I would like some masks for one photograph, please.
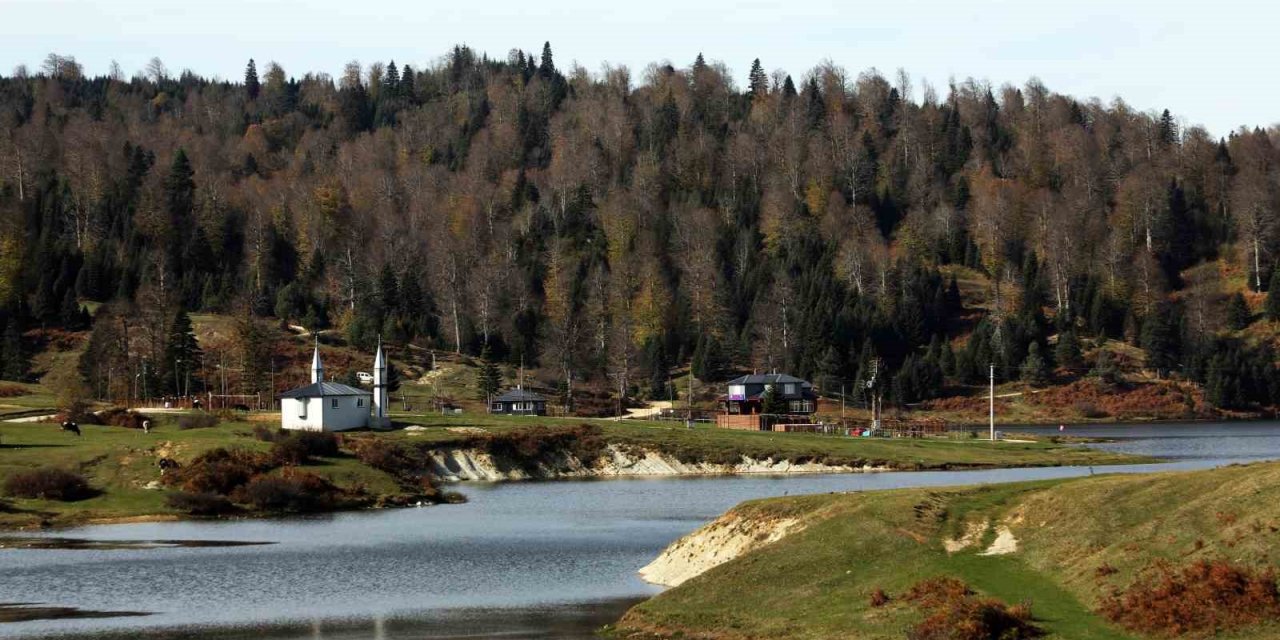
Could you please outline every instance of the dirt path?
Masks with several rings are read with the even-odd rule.
[[[661,412],[672,408],[672,401],[657,401],[648,403],[647,407],[632,409],[622,418],[629,419],[645,419],[660,414]]]

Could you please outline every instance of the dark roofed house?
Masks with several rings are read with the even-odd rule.
[[[739,377],[727,383],[727,394],[721,398],[726,414],[756,414],[763,413],[762,402],[765,391],[772,387],[774,392],[786,405],[788,414],[808,415],[815,412],[817,396],[810,382],[785,374],[752,374]]]
[[[733,379],[727,383],[727,393],[720,398],[723,413],[716,415],[717,427],[744,430],[772,430],[775,424],[807,423],[817,408],[817,395],[811,383],[796,377],[785,374],[752,374]],[[766,415],[763,407],[765,394],[771,388],[777,399],[783,403],[785,410]]]
[[[491,399],[489,409],[491,414],[514,415],[523,415],[546,416],[546,399],[541,395],[519,388],[509,390]]]

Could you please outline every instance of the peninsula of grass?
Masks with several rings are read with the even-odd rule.
[[[870,639],[913,637],[978,639],[998,637],[979,631],[947,635],[925,635],[926,616],[912,592],[943,579],[967,586],[977,599],[1030,608],[1030,622],[1051,638],[1110,639],[1182,636],[1236,638],[1276,637],[1280,630],[1280,604],[1275,571],[1280,563],[1280,463],[1261,463],[1206,471],[1135,475],[1112,475],[1005,485],[792,497],[749,502],[735,508],[733,515],[760,522],[798,518],[801,524],[781,539],[712,569],[632,609],[612,632],[615,637],[640,638],[693,637],[709,639],[852,637]],[[995,544],[998,537],[1012,536],[1017,545]]]
[[[343,434],[337,454],[316,456],[299,468],[360,499],[339,502],[345,507],[404,503],[419,491],[412,473],[396,473],[413,462],[388,458],[385,451],[370,451],[372,445],[418,458],[434,449],[485,447],[504,437],[518,444],[554,436],[560,445],[582,434],[591,434],[593,448],[613,445],[660,452],[685,462],[736,463],[745,457],[905,470],[1112,464],[1147,461],[1139,458],[1052,443],[992,443],[979,440],[888,440],[721,430],[709,427],[690,429],[668,423],[552,418],[524,418],[481,415],[475,416],[398,416],[396,426],[421,428]],[[186,465],[214,449],[240,450],[268,457],[274,444],[261,439],[262,430],[275,431],[277,417],[268,413],[246,417],[245,421],[219,422],[208,428],[180,429],[180,414],[156,416],[151,432],[113,426],[81,425],[82,437],[70,434],[49,423],[0,423],[0,481],[19,473],[40,469],[63,469],[83,475],[92,490],[92,496],[72,501],[0,496],[0,528],[65,525],[136,518],[178,518],[191,514],[171,502],[174,488],[163,483],[157,461],[167,457]],[[284,473],[286,464],[263,473]]]

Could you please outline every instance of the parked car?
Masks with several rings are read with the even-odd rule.
[[[361,384],[371,384],[374,378],[373,375],[367,372],[357,372],[356,376],[358,380]]]

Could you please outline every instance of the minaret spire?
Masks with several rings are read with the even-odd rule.
[[[373,368],[373,414],[370,418],[370,428],[384,428],[390,425],[388,410],[387,383],[387,361],[383,349],[380,334]]]
[[[323,382],[324,378],[323,366],[322,366],[318,344],[318,336],[316,336],[314,345],[313,358],[311,369],[311,382],[314,383]]]

